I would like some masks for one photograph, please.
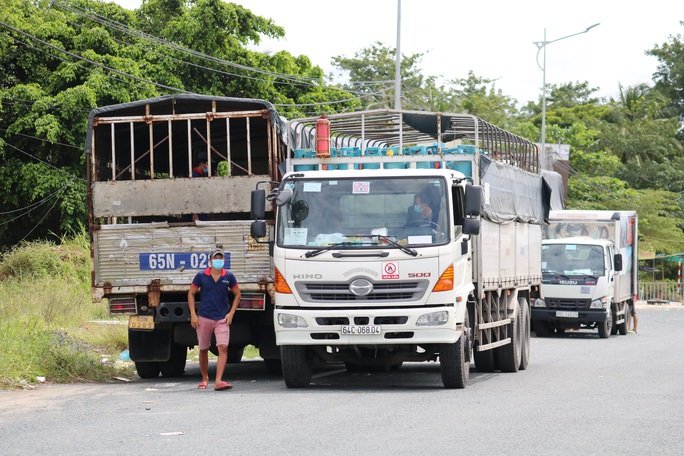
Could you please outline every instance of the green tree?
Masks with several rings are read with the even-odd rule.
[[[656,88],[668,97],[674,112],[678,116],[680,120],[684,121],[684,40],[681,34],[669,37],[669,41],[660,45],[657,45],[645,54],[654,56],[659,60],[659,64],[653,78],[656,84]],[[684,140],[684,130],[680,130],[679,135],[680,139]],[[684,21],[680,21],[680,25],[684,26]]]

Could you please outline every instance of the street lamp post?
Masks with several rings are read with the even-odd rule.
[[[538,50],[536,57],[536,60],[539,67],[543,72],[543,84],[542,107],[541,153],[541,164],[542,169],[546,169],[546,154],[545,150],[546,132],[546,125],[545,121],[546,115],[546,46],[552,43],[578,35],[586,33],[593,28],[601,24],[597,23],[588,27],[583,31],[579,32],[556,39],[555,40],[547,41],[546,36],[546,29],[544,29],[544,41],[532,42],[537,46]],[[543,68],[539,63],[539,53],[543,50]]]

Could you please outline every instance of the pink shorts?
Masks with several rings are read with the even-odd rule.
[[[225,318],[217,321],[205,318],[200,316],[199,318],[199,325],[197,329],[198,344],[200,350],[205,350],[210,348],[211,344],[212,334],[214,334],[216,339],[216,346],[223,345],[227,346],[229,343],[230,333],[230,329],[226,322]]]

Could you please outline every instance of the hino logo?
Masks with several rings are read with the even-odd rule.
[[[570,285],[576,285],[579,283],[575,280],[559,280],[559,284]]]
[[[349,289],[351,293],[357,296],[365,296],[369,294],[373,291],[373,287],[372,283],[365,279],[356,279],[349,285]]]
[[[306,279],[321,279],[323,278],[322,274],[293,274],[293,279],[297,280]]]

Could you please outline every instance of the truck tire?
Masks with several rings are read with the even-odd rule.
[[[626,301],[622,303],[624,312],[623,318],[623,322],[617,325],[616,325],[620,335],[626,335],[628,332],[628,325],[630,314],[630,312],[629,303]]]
[[[138,375],[143,379],[147,379],[159,377],[158,376],[160,372],[160,367],[158,362],[137,362],[136,360],[135,364]]]
[[[476,342],[473,348],[473,358],[476,368],[480,372],[494,372],[497,366],[496,361],[494,354],[494,350],[480,351],[477,350],[478,342]],[[489,343],[483,335],[484,339],[482,345]]]
[[[552,334],[552,329],[548,321],[540,320],[535,320],[534,323],[535,332],[538,337],[548,337]]]
[[[613,313],[609,310],[607,313],[607,317],[605,321],[598,324],[598,332],[600,338],[608,338],[611,334],[613,326]]]
[[[498,366],[502,372],[516,372],[518,371],[522,361],[522,340],[523,338],[521,324],[521,314],[519,310],[514,314],[514,318],[508,327],[508,334],[512,341],[508,344],[500,347],[496,349],[496,353],[498,364]]]
[[[440,344],[440,352],[439,356],[441,375],[444,387],[450,389],[457,388],[461,389],[466,387],[469,379],[470,361],[471,357],[470,330],[468,318],[468,313],[466,312],[463,332],[457,341],[451,344]]]
[[[302,388],[307,387],[310,383],[313,372],[313,360],[307,357],[307,350],[305,346],[281,346],[281,357],[283,372],[283,377],[288,388]]]
[[[527,300],[524,297],[519,300],[521,308],[522,341],[520,370],[525,370],[529,362],[530,348],[530,326],[531,322],[530,317],[530,312]]]
[[[170,357],[168,361],[157,363],[159,364],[159,368],[163,377],[175,377],[182,376],[184,372],[187,358],[187,346],[172,343],[170,353]]]
[[[243,357],[245,347],[241,346],[229,345],[227,352],[227,363],[240,363]]]

